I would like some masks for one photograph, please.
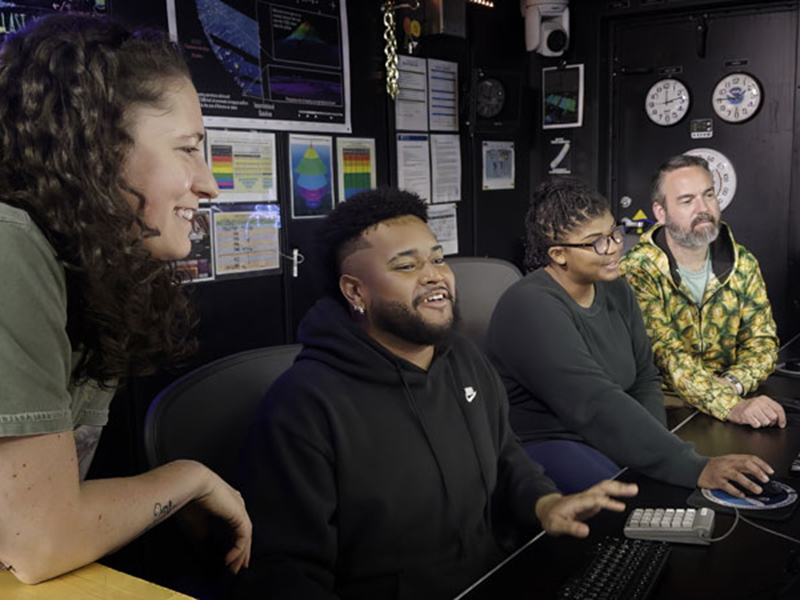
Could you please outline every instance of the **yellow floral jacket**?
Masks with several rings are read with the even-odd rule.
[[[622,272],[636,294],[653,347],[655,361],[662,373],[665,386],[702,411],[724,420],[739,398],[729,385],[720,382],[713,377],[728,372],[740,381],[746,393],[754,391],[773,371],[776,363],[779,344],[765,285],[757,260],[747,249],[735,242],[728,226],[723,224],[718,238],[711,246],[712,270],[701,305],[697,305],[679,275],[677,265],[666,243],[663,229],[659,224],[641,236],[640,241],[622,260]]]

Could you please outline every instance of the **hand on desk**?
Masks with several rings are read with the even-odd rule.
[[[778,403],[765,395],[761,395],[746,399],[743,399],[735,405],[728,415],[727,420],[731,422],[743,425],[749,425],[754,428],[778,425],[779,427],[784,428],[787,422],[785,412],[782,406]]]
[[[699,476],[697,483],[698,487],[720,489],[735,497],[742,498],[746,496],[730,482],[734,481],[755,493],[759,492],[758,486],[752,480],[745,476],[745,473],[750,473],[765,484],[774,471],[766,462],[754,455],[725,455],[718,457],[711,458]]]
[[[559,535],[566,534],[581,538],[589,536],[589,527],[583,521],[592,517],[604,509],[620,512],[625,509],[625,505],[611,496],[633,497],[638,493],[638,486],[634,484],[627,484],[616,481],[607,480],[593,486],[586,491],[576,494],[564,496],[557,494],[549,494],[540,498],[536,504],[536,515],[546,532],[552,535]]]

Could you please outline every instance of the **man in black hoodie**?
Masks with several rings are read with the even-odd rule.
[[[349,599],[449,599],[500,561],[517,542],[531,536],[541,524],[549,533],[586,537],[589,528],[582,521],[603,509],[621,510],[625,507],[610,495],[633,496],[637,487],[608,480],[577,496],[561,496],[537,464],[528,459],[509,428],[507,399],[502,383],[485,358],[468,341],[453,333],[456,282],[427,223],[427,206],[413,194],[387,189],[362,193],[337,207],[320,228],[320,257],[327,262],[330,295],[313,306],[300,325],[298,336],[304,347],[292,368],[273,385],[259,411],[245,449],[243,493],[255,528],[251,566],[241,578],[238,596],[246,598]]]

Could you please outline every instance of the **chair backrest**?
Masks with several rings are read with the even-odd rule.
[[[147,459],[151,468],[179,458],[195,459],[203,463],[230,482],[254,412],[272,383],[291,366],[302,346],[297,344],[271,347],[242,352],[214,361],[185,375],[163,390],[152,402],[145,419],[144,440]]]
[[[514,264],[500,259],[480,257],[453,257],[446,261],[455,274],[456,280],[457,297],[461,316],[460,331],[482,348],[494,308],[502,295],[511,285],[522,278],[522,273]]]

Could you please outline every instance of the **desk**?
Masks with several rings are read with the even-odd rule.
[[[693,546],[673,544],[671,556],[652,596],[651,600],[712,600],[717,598],[762,600],[773,597],[764,591],[781,583],[791,550],[800,546],[754,528],[741,520],[729,538],[708,546]],[[607,535],[621,537],[627,515],[635,507],[684,507],[691,490],[658,482],[626,470],[618,479],[639,484],[640,491],[637,497],[627,500],[625,513],[601,513],[589,521],[591,532],[586,540],[563,537],[538,536],[481,581],[458,597],[462,600],[552,599],[564,581],[574,574],[593,544]],[[758,430],[721,422],[698,412],[676,431],[682,439],[694,442],[698,453],[713,456],[731,453],[750,453],[760,455],[774,468],[778,477],[786,477],[793,457],[800,451],[800,426]],[[800,506],[786,521],[755,520],[761,525],[796,538],[800,537]],[[800,397],[800,380],[780,381],[786,378],[771,378],[765,391],[775,396]],[[718,537],[729,529],[733,521],[733,516],[717,513],[714,535]],[[795,487],[800,489],[800,478],[795,478]]]
[[[170,600],[189,599],[190,597],[101,565],[96,563],[34,586],[22,584],[10,572],[0,570],[0,597],[4,600],[120,600]]]

